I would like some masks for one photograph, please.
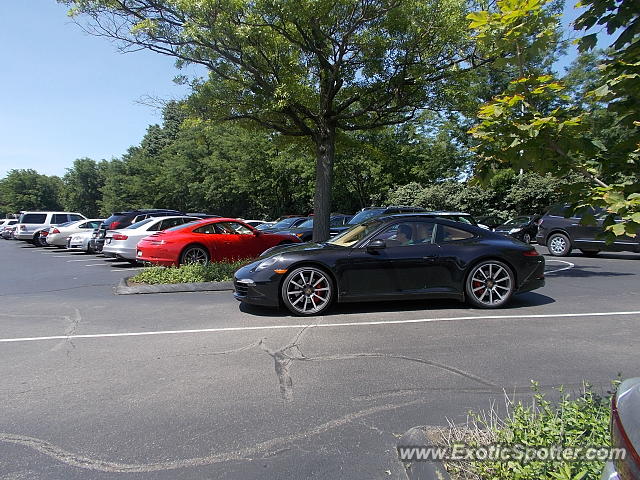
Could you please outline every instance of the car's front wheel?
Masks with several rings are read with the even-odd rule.
[[[284,304],[292,313],[303,316],[318,315],[322,314],[329,308],[334,296],[334,288],[332,280],[327,273],[317,268],[309,266],[305,266],[296,269],[290,272],[285,278],[282,284],[281,291],[281,296]]]
[[[551,255],[556,256],[566,256],[570,254],[572,247],[569,238],[565,235],[561,233],[555,233],[548,238],[547,245],[548,249]]]
[[[497,308],[503,306],[510,300],[515,288],[515,283],[514,276],[509,266],[504,263],[497,260],[488,260],[480,263],[473,267],[469,274],[465,283],[465,288],[467,301],[473,306],[481,308]]]
[[[206,265],[209,261],[209,255],[205,248],[195,245],[186,248],[182,253],[180,257],[180,265],[193,264],[197,264]]]

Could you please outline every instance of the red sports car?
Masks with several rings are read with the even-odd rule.
[[[299,239],[293,235],[261,232],[236,219],[226,218],[213,218],[189,223],[158,232],[143,239],[137,244],[137,260],[167,266],[175,266],[190,263],[199,263],[216,262],[224,260],[234,260],[257,257],[266,250],[277,245],[292,243],[300,243]]]

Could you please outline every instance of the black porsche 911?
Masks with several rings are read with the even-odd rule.
[[[475,307],[494,308],[504,306],[514,294],[535,289],[544,286],[544,259],[533,247],[517,240],[468,224],[420,214],[407,214],[379,217],[355,226],[325,243],[310,243],[275,247],[265,252],[260,259],[239,269],[234,275],[235,297],[240,301],[255,305],[276,306],[283,304],[293,313],[299,315],[318,315],[324,313],[333,302],[351,302],[408,299],[449,298],[465,300]]]

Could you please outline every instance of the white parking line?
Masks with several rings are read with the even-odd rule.
[[[544,271],[545,275],[562,271],[570,269],[576,266],[572,263],[567,261],[552,259],[546,259],[546,262],[557,262],[566,264],[568,266],[548,271]]]
[[[10,338],[0,339],[0,343],[25,342],[53,340],[71,340],[78,339],[128,337],[184,334],[205,333],[216,333],[250,331],[299,329],[304,328],[330,328],[414,324],[453,321],[486,320],[554,318],[568,318],[610,316],[623,316],[640,315],[640,311],[628,311],[623,312],[568,313],[560,314],[501,315],[431,318],[420,319],[354,322],[296,324],[261,326],[235,327],[227,327],[203,329],[154,331],[146,332],[132,332],[74,335],[66,335],[35,337]]]
[[[95,263],[97,264],[92,264],[84,265],[85,267],[102,266],[108,266],[108,264],[106,263]]]

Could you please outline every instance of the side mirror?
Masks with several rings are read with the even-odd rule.
[[[385,240],[379,239],[378,239],[371,241],[367,246],[367,251],[372,252],[378,251],[386,248],[386,244]]]
[[[262,234],[259,230],[255,229],[253,231],[253,235],[256,236],[260,236]]]

